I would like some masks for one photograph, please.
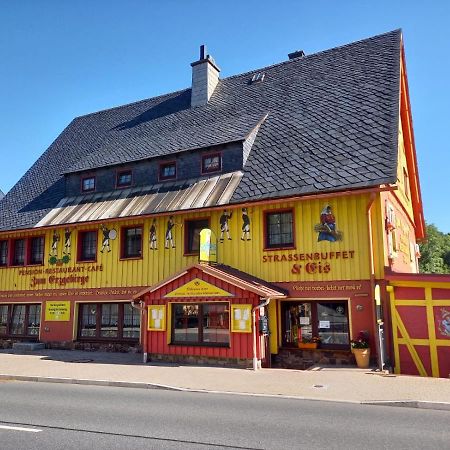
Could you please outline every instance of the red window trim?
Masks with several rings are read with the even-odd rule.
[[[209,216],[207,217],[201,217],[195,218],[185,219],[183,224],[184,228],[184,245],[183,252],[184,250],[183,256],[198,256],[200,252],[188,252],[188,222],[195,222],[205,220],[209,221],[208,222],[208,228],[210,228],[210,218]]]
[[[45,261],[45,235],[37,235],[35,236],[30,236],[26,238],[26,258],[25,265],[28,266],[43,266]],[[32,249],[31,246],[32,239],[36,239],[34,238],[42,238],[43,240],[43,258],[41,263],[32,263],[31,260]]]
[[[202,153],[201,160],[201,173],[202,175],[206,174],[217,173],[222,171],[222,165],[223,167],[222,160],[222,152],[218,151],[220,152],[211,152],[203,154]],[[215,156],[219,156],[220,168],[216,170],[204,170],[204,159],[213,157]]]
[[[134,225],[124,226],[120,228],[120,256],[119,261],[139,260],[143,259],[143,252],[144,232],[144,228],[143,224],[138,224],[140,225]],[[124,256],[125,248],[125,231],[129,229],[133,229],[135,228],[139,228],[142,230],[141,237],[141,241],[140,256],[136,256],[128,257]]]
[[[27,238],[25,237],[19,237],[15,238],[11,238],[9,248],[10,249],[9,256],[9,266],[12,267],[24,267],[27,265],[28,257],[28,247]],[[23,239],[24,243],[24,263],[20,265],[16,264],[14,264],[15,254],[15,242]]]
[[[177,178],[177,162],[176,160],[173,160],[169,161],[161,162],[159,163],[158,172],[158,180],[161,181],[176,180]],[[173,176],[162,176],[161,172],[162,172],[163,167],[168,166],[170,165],[174,165],[175,167],[175,175]]]
[[[79,263],[95,263],[97,262],[98,254],[98,230],[96,229],[83,229],[77,231],[77,247],[76,262]],[[87,260],[81,259],[82,249],[81,247],[82,241],[81,237],[83,233],[87,233],[85,232],[94,232],[95,234],[95,259],[91,260]]]
[[[82,193],[86,193],[95,192],[96,190],[96,176],[94,175],[84,175],[86,176],[82,176],[80,182],[80,190]],[[94,179],[94,188],[90,189],[83,189],[83,184],[84,180],[92,178]]]
[[[131,169],[127,169],[125,170],[120,170],[116,171],[116,179],[115,188],[118,189],[127,188],[132,186],[133,184],[133,172]],[[130,173],[131,177],[130,183],[125,185],[119,185],[118,182],[120,175],[124,174],[126,173]]]
[[[7,318],[6,321],[6,332],[4,333],[0,333],[0,337],[3,338],[9,336],[10,327],[11,323],[11,306],[14,304],[8,303],[1,303],[0,306],[6,307]]]
[[[1,304],[8,307],[8,312],[7,333],[0,335],[3,338],[11,338],[21,340],[28,340],[33,341],[39,340],[39,335],[31,335],[27,333],[28,329],[29,315],[29,307],[35,305],[39,305],[41,310],[40,311],[40,318],[39,327],[43,326],[42,325],[43,319],[43,313],[42,302],[30,301],[22,301],[15,303],[7,303]],[[25,334],[11,334],[11,330],[13,311],[14,306],[21,306],[21,305],[25,306],[24,324]]]
[[[284,208],[282,209],[271,209],[263,211],[263,240],[264,246],[263,251],[274,251],[289,250],[296,249],[296,236],[295,229],[296,231],[295,222],[295,208]],[[292,244],[274,247],[268,245],[267,220],[267,215],[274,214],[284,213],[287,212],[292,212],[292,226],[293,240]]]
[[[7,244],[7,245],[6,264],[0,264],[0,269],[9,267],[10,259],[10,252],[11,254],[10,247],[10,239],[0,239],[0,243],[2,242],[6,242]]]
[[[5,268],[18,268],[30,266],[43,266],[45,263],[45,235],[33,235],[35,236],[17,237],[18,238],[1,239],[0,242],[7,242],[7,263],[4,265],[0,265],[0,269]],[[31,263],[31,243],[33,238],[42,238],[44,250],[43,255],[43,259],[41,263]],[[15,246],[14,242],[18,240],[24,240],[24,264],[20,265],[14,264],[15,251]]]

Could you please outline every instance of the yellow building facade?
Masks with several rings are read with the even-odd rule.
[[[220,209],[154,217],[142,217],[124,220],[57,228],[50,228],[2,235],[2,240],[28,239],[43,235],[45,244],[43,265],[4,268],[0,271],[2,287],[7,291],[37,289],[126,287],[149,286],[171,276],[185,267],[198,262],[198,255],[186,254],[186,223],[193,220],[206,220],[218,240],[218,262],[238,269],[269,281],[308,281],[357,280],[370,278],[367,208],[372,201],[368,194],[335,196],[337,197],[254,205],[246,207],[250,221],[250,232],[242,237],[242,206],[225,209],[231,216],[228,222],[230,240],[226,233],[221,243],[220,217],[224,210]],[[291,211],[294,222],[294,244],[288,249],[268,249],[265,245],[265,214],[279,212]],[[121,257],[121,229],[138,226],[142,231],[142,257],[126,259]],[[318,242],[318,232],[314,230],[320,222],[321,211],[329,205],[334,212],[340,238],[337,242],[324,241]],[[95,262],[78,262],[77,255],[79,232],[97,231],[97,256]],[[381,247],[384,225],[381,215],[380,194],[372,213],[376,248]],[[115,238],[109,240],[110,251],[102,251],[102,225],[114,231]],[[167,222],[172,215],[175,223],[172,241],[166,245]],[[375,255],[377,278],[381,278],[384,269],[382,252]],[[51,264],[52,244],[55,233],[58,238],[55,252],[58,262]],[[70,230],[70,249],[68,254],[64,246],[66,229]],[[156,240],[151,248],[150,229],[153,223],[156,227]],[[62,260],[66,254],[70,257],[66,263]],[[78,278],[70,279],[71,274]]]
[[[254,363],[301,368],[312,362],[352,363],[351,341],[363,336],[375,355],[379,353],[377,319],[389,320],[387,308],[375,310],[375,285],[384,287],[386,272],[417,272],[417,241],[425,236],[401,34],[395,31],[335,50],[317,55],[291,54],[288,62],[219,81],[219,68],[207,54],[193,64],[193,83],[191,89],[75,119],[0,204],[0,341],[7,347],[19,340],[40,341],[51,347],[121,350],[135,348],[154,358],[205,362]],[[202,229],[210,230],[215,257],[199,263]],[[219,86],[206,96],[198,70],[206,66],[209,85]],[[315,94],[319,80],[328,97],[322,104]],[[384,71],[373,71],[383,54],[389,55]],[[319,63],[321,78],[306,76]],[[359,95],[363,84],[367,96]]]

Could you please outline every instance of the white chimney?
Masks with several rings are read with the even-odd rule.
[[[192,69],[192,80],[191,103],[191,107],[202,106],[207,104],[217,85],[219,80],[219,74],[220,70],[211,56],[206,54],[206,46],[202,45],[200,48],[200,58],[198,61],[191,63]]]

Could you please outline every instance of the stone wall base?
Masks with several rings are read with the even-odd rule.
[[[138,343],[114,343],[100,342],[64,341],[61,342],[52,342],[46,343],[46,348],[53,349],[65,349],[72,350],[93,351],[110,352],[133,353],[142,353],[142,346]]]
[[[278,354],[272,356],[272,367],[304,370],[317,364],[332,365],[355,365],[355,360],[350,350],[307,349],[307,350],[293,348],[291,349],[280,349]]]
[[[0,339],[0,349],[9,349],[13,347],[14,342],[22,342],[18,340],[8,339]]]
[[[138,343],[118,343],[96,342],[88,342],[59,341],[55,342],[45,342],[45,349],[72,350],[95,351],[110,352],[135,353],[142,353],[142,346]],[[12,348],[15,342],[23,342],[27,340],[23,339],[0,339],[0,349],[8,349]]]
[[[183,355],[161,354],[149,354],[148,357],[149,362],[160,362],[179,363],[189,365],[210,365],[224,367],[234,367],[247,368],[252,367],[252,359],[226,358],[218,358],[203,356]]]

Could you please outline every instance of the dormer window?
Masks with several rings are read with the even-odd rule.
[[[131,186],[132,182],[132,171],[130,170],[125,170],[127,171],[123,171],[117,172],[116,185],[116,187],[122,188]]]
[[[159,179],[162,180],[166,180],[175,179],[176,177],[176,163],[177,162],[173,161],[171,162],[161,163],[159,167]]]
[[[220,153],[216,153],[212,154],[202,155],[202,174],[216,172],[220,171],[222,168],[222,158]]]
[[[95,180],[96,182],[95,176],[88,176],[90,177],[86,177],[82,178],[82,184],[81,182],[82,192],[90,192],[95,190]]]

